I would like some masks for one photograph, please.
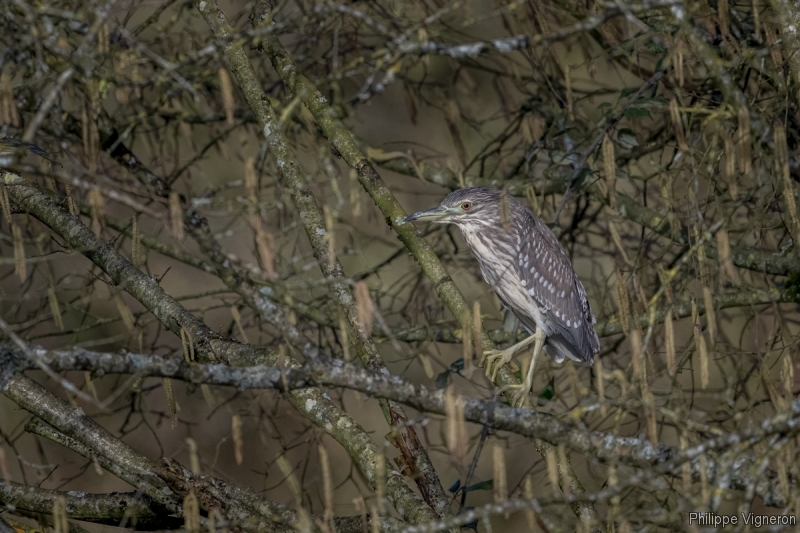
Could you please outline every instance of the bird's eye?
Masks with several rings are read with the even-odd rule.
[[[472,208],[472,203],[470,202],[462,202],[460,207],[461,207],[462,210],[467,211]]]

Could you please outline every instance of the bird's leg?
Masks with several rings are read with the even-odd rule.
[[[515,354],[522,349],[535,341],[535,334],[504,350],[492,350],[485,352],[480,366],[485,366],[487,375],[493,383],[500,368],[505,364],[509,363]],[[537,328],[538,332],[541,328]]]
[[[534,371],[538,357],[543,349],[544,343],[546,339],[546,334],[542,328],[537,328],[536,332],[531,337],[535,337],[534,346],[528,371],[523,382],[520,386],[513,386],[512,388],[520,387],[512,402],[512,406],[523,406],[528,393],[532,391]]]

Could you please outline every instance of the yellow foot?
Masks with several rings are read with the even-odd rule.
[[[513,407],[524,407],[529,398],[529,389],[524,383],[517,385],[509,385],[502,388],[499,392],[501,394],[507,391],[513,390],[515,391],[511,394],[510,405]]]
[[[484,353],[484,357],[481,364],[486,368],[486,375],[493,383],[495,380],[498,372],[501,367],[506,364],[511,364],[512,371],[516,372],[519,368],[512,360],[516,350],[507,349],[502,351],[494,350],[488,351]]]

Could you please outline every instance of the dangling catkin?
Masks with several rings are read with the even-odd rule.
[[[172,380],[169,378],[162,378],[162,384],[167,399],[171,422],[171,426],[173,430],[177,427],[177,404],[174,393]]]
[[[0,205],[2,208],[4,218],[9,226],[13,225],[12,224],[12,213],[7,189],[4,185],[0,185]]]
[[[782,124],[776,123],[774,127],[774,144],[776,168],[782,182],[784,198],[793,228],[792,234],[795,243],[800,242],[800,222],[798,222],[797,208],[795,198],[794,189],[790,175],[788,149],[785,130]]]
[[[574,101],[572,84],[571,73],[571,67],[567,63],[564,67],[565,85],[565,89],[567,104],[567,114],[570,121],[575,121],[574,110]]]
[[[275,268],[274,237],[269,233],[261,229],[260,218],[256,230],[256,242],[259,255],[261,259],[264,270],[268,279],[277,279],[277,274]]]
[[[718,259],[721,269],[733,283],[738,284],[739,282],[738,275],[732,260],[730,244],[728,234],[726,230],[720,229],[716,234]]]
[[[718,3],[718,19],[721,33],[725,36],[730,36],[729,30],[728,5],[728,0],[718,0],[717,5]]]
[[[618,269],[616,272],[616,293],[618,306],[619,318],[623,331],[628,332],[629,327],[630,306],[628,296],[628,291],[621,273]]]
[[[598,401],[600,405],[600,411],[602,416],[606,416],[605,393],[605,378],[601,358],[597,357],[594,361],[594,369],[596,386],[598,393]]]
[[[140,235],[138,225],[138,216],[134,216],[132,220],[131,247],[131,260],[133,265],[138,269],[141,265]]]
[[[334,526],[333,487],[332,479],[328,454],[324,446],[320,445],[319,448],[320,464],[323,477],[323,492],[325,508],[323,518],[330,531],[333,531]]]
[[[53,528],[53,533],[69,533],[69,524],[67,514],[67,503],[64,496],[59,496],[54,499],[52,506]]]
[[[328,265],[332,270],[335,266],[336,262],[335,243],[335,236],[334,217],[329,207],[326,204],[323,208],[323,213],[326,227],[327,255]]]
[[[384,501],[386,493],[386,479],[387,473],[386,471],[385,456],[380,453],[376,455],[375,476],[375,489],[377,509],[380,514],[384,514]]]
[[[12,78],[10,74],[5,73],[0,76],[0,123],[5,124],[9,124],[16,128],[20,126],[20,120],[16,102],[13,92]]]
[[[652,393],[648,393],[643,399],[643,401],[645,408],[648,438],[653,446],[658,446],[658,436],[657,429],[656,412],[654,403],[655,399]]]
[[[679,150],[683,152],[688,152],[689,148],[686,142],[684,131],[684,128],[677,100],[673,97],[670,101],[669,106],[670,116],[673,128],[674,135],[675,135]]]
[[[350,350],[350,346],[348,329],[346,320],[344,316],[339,316],[339,327],[340,343],[342,347],[343,353],[343,358],[345,361],[349,361],[351,357]]]
[[[248,157],[245,161],[245,187],[248,199],[251,203],[254,210],[258,201],[258,181],[255,166],[255,157]]]
[[[714,307],[714,303],[710,288],[704,284],[703,289],[704,303],[709,340],[712,346],[714,345],[717,331],[716,317]]]
[[[529,505],[526,512],[526,515],[528,526],[530,533],[535,533],[537,524],[535,510]],[[531,476],[527,476],[525,479],[524,488],[524,495],[527,500],[532,500],[534,496],[533,489],[533,482]]]
[[[616,182],[615,149],[613,142],[608,134],[603,137],[602,146],[602,150],[605,179],[606,181],[609,206],[613,211],[617,211]]]
[[[185,233],[183,218],[183,211],[181,207],[179,194],[176,192],[171,192],[169,196],[170,220],[172,232],[174,237],[179,240],[183,240]]]
[[[500,504],[504,503],[508,498],[507,474],[503,447],[499,445],[494,445],[493,450],[493,485],[494,499],[495,503]]]
[[[693,329],[696,351],[699,359],[701,388],[707,388],[709,379],[709,363],[706,343],[700,327],[697,305],[696,301],[693,297],[691,304],[692,313]]]
[[[637,327],[632,327],[628,332],[632,363],[633,365],[633,371],[635,378],[643,382],[646,382],[646,371],[643,358],[641,332]]]
[[[200,533],[200,511],[198,499],[193,490],[190,490],[183,500],[184,528],[187,533]]]
[[[104,223],[105,211],[104,199],[99,189],[93,187],[88,194],[88,198],[91,214],[91,227],[93,232],[98,236],[100,236]]]
[[[116,293],[113,297],[122,321],[128,331],[132,333],[135,331],[135,319],[133,314],[121,295],[122,294]]]
[[[665,350],[666,352],[666,363],[668,372],[670,376],[674,376],[676,369],[676,357],[675,338],[672,314],[672,310],[668,309],[665,315],[664,322]]]
[[[720,135],[723,142],[723,149],[721,165],[723,180],[728,184],[729,192],[733,200],[736,200],[738,195],[738,182],[735,168],[736,154],[732,137],[726,129],[722,128]]]
[[[751,130],[749,110],[746,105],[740,105],[737,112],[738,120],[738,124],[736,148],[736,152],[738,155],[739,165],[739,169],[742,174],[746,175],[750,173],[752,164],[751,151]]]
[[[559,479],[557,459],[555,450],[551,448],[546,454],[546,463],[548,478],[553,490],[557,489],[559,486]]]
[[[374,308],[372,300],[370,296],[367,282],[362,280],[355,284],[355,295],[357,306],[359,320],[363,326],[366,332],[371,332],[373,323],[374,312]]]
[[[241,465],[243,461],[243,447],[242,424],[242,420],[239,414],[234,414],[232,417],[231,424],[232,438],[234,445],[234,456],[237,465]]]
[[[226,118],[226,124],[230,126],[234,126],[234,105],[235,107],[234,99],[233,86],[228,71],[224,68],[220,68],[218,72],[220,83],[220,87]]]
[[[241,336],[245,343],[249,343],[248,337],[243,327],[242,318],[240,312],[236,306],[231,306],[230,311],[231,309],[231,314],[234,321]]]
[[[613,221],[610,217],[607,222],[610,235],[611,233],[612,240],[617,248],[624,262],[629,266],[633,266],[633,263],[627,254],[622,242],[621,237]]]
[[[189,459],[190,469],[194,475],[200,475],[200,465],[198,451],[198,447],[196,442],[193,438],[189,437],[186,440],[188,448],[189,454]]]
[[[48,290],[48,299],[51,312],[53,316],[53,320],[58,328],[63,331],[64,327],[61,311],[55,288],[51,285]]]
[[[21,282],[24,282],[27,276],[25,251],[21,229],[18,225],[14,224],[12,226],[12,234],[14,255],[15,273],[19,278]]]
[[[295,498],[295,502],[298,507],[302,506],[302,495],[301,488],[293,469],[291,465],[284,455],[282,455],[275,461],[289,486],[291,492]]]
[[[473,305],[473,314],[472,312],[473,322],[472,326],[473,332],[473,339],[476,359],[482,366],[483,360],[482,331],[483,331],[480,302],[476,301]],[[470,380],[474,365],[471,361],[466,377]]]
[[[451,458],[456,464],[461,464],[466,457],[468,440],[464,415],[464,404],[462,399],[456,395],[452,387],[446,388],[445,395],[446,425],[447,445]]]

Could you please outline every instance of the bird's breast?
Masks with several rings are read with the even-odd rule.
[[[494,290],[501,299],[517,317],[521,319],[526,328],[532,333],[530,325],[530,318],[539,327],[545,330],[547,334],[551,334],[552,328],[543,311],[534,299],[525,289],[515,267],[519,254],[518,249],[509,241],[487,239],[478,232],[461,229],[467,243],[478,261],[484,279]]]

